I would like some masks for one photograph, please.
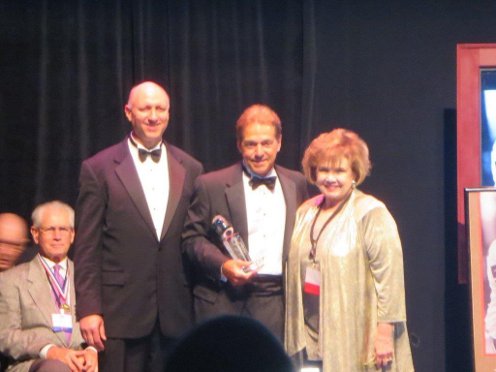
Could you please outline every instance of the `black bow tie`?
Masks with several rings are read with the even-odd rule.
[[[140,148],[138,148],[138,152],[140,161],[144,162],[149,155],[153,161],[157,163],[159,162],[161,157],[162,149],[160,148],[150,151]]]
[[[253,176],[250,180],[249,183],[252,188],[252,189],[256,189],[257,187],[261,185],[265,185],[268,189],[272,191],[275,187],[276,177],[274,176],[262,178]]]
[[[129,135],[129,139],[132,145],[138,149],[138,153],[140,161],[144,162],[148,156],[150,156],[154,162],[158,163],[160,160],[162,151],[161,144],[160,147],[150,151],[142,148],[138,147],[138,145],[133,139],[131,135]]]

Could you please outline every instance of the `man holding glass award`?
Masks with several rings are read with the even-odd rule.
[[[248,316],[263,323],[279,340],[283,339],[283,321],[284,317],[282,271],[288,253],[296,209],[307,197],[307,184],[301,173],[274,164],[281,146],[282,128],[278,115],[266,105],[255,104],[249,107],[243,112],[236,124],[237,145],[243,160],[223,169],[205,174],[198,178],[183,233],[183,248],[193,272],[193,290],[196,322],[224,314]]]

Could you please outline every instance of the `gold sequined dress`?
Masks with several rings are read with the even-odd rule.
[[[288,354],[293,355],[305,349],[310,357],[322,359],[324,372],[376,371],[374,360],[374,339],[378,321],[395,323],[394,340],[394,359],[387,371],[409,372],[414,370],[407,332],[402,249],[395,221],[383,203],[373,197],[355,189],[346,204],[325,229],[318,241],[316,259],[321,271],[320,305],[318,334],[314,333],[305,323],[302,295],[305,271],[311,246],[310,228],[324,196],[320,195],[306,201],[298,210],[286,271],[286,331],[285,344]]]

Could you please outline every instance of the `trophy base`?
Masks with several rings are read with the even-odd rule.
[[[257,260],[251,262],[250,265],[244,267],[243,270],[244,272],[249,273],[247,272],[258,271],[263,265],[263,258],[261,258]]]

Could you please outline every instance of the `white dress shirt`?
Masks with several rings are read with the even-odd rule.
[[[128,139],[128,146],[136,168],[140,181],[154,225],[158,241],[162,233],[163,224],[167,208],[169,193],[169,172],[167,154],[164,142],[152,149],[147,149],[135,141],[137,146],[133,145]],[[138,148],[143,148],[148,151],[158,148],[162,148],[162,154],[158,162],[153,161],[149,155],[143,162],[139,159]]]
[[[246,205],[248,228],[248,243],[250,258],[256,262],[263,258],[263,265],[258,272],[259,274],[282,275],[282,259],[286,217],[286,208],[284,196],[281,185],[278,178],[276,178],[275,188],[271,191],[264,184],[253,190],[249,183],[250,177],[243,171],[243,183]],[[278,176],[273,168],[266,177]]]

